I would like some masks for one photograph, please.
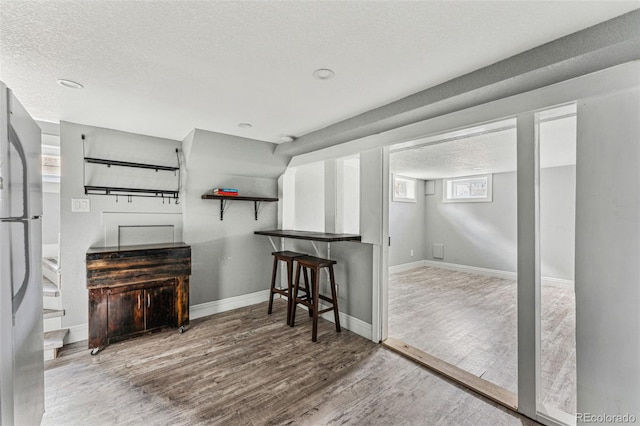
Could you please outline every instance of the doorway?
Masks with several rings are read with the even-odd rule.
[[[518,268],[517,133],[516,119],[506,119],[397,145],[391,148],[389,160],[391,191],[389,206],[389,234],[388,335],[391,342],[400,342],[435,363],[461,370],[461,378],[451,378],[480,388],[480,393],[516,410],[518,387]],[[542,278],[540,289],[541,310],[540,319],[541,332],[539,406],[542,413],[565,424],[575,424],[576,402],[575,348],[575,293],[573,287],[575,232],[575,173],[576,119],[575,104],[537,113],[538,152],[540,257]]]

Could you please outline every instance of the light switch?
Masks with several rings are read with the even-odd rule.
[[[74,199],[76,198],[72,199],[72,212],[90,212],[90,199]]]

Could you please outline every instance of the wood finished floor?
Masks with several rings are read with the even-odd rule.
[[[273,315],[267,316],[267,303],[256,305],[192,321],[190,329],[182,335],[170,330],[111,345],[92,358],[87,349],[63,350],[60,358],[45,363],[46,409],[42,425],[270,425],[274,424],[299,425],[531,425],[535,423],[503,408],[431,372],[388,350],[346,330],[337,334],[332,323],[320,319],[317,344],[310,343],[310,320],[299,311],[297,326],[293,329],[285,325],[286,301],[275,300]]]
[[[423,267],[389,275],[389,335],[517,394],[517,329],[516,284],[512,281],[430,267]],[[563,288],[542,286],[542,372],[541,383],[543,404],[570,413],[576,413],[575,340],[575,299],[573,291]]]

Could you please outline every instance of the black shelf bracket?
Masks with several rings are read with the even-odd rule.
[[[224,213],[226,209],[227,201],[234,201],[231,199],[220,199],[220,220],[223,221],[224,219]],[[258,214],[261,203],[260,201],[254,201],[254,215],[256,222],[258,219]]]

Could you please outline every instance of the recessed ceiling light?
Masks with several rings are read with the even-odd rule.
[[[318,69],[314,71],[312,75],[317,79],[322,80],[328,80],[334,77],[335,75],[334,71],[333,71],[329,69]]]
[[[284,135],[280,137],[280,141],[284,143],[288,142],[292,142],[296,139],[294,138],[296,137],[288,135]]]
[[[247,129],[252,127],[252,124],[248,123],[240,123],[239,122],[238,127]]]
[[[473,170],[483,170],[483,167],[473,167]]]
[[[80,89],[84,88],[84,86],[80,83],[65,79],[58,79],[57,82],[60,85],[67,88]]]

